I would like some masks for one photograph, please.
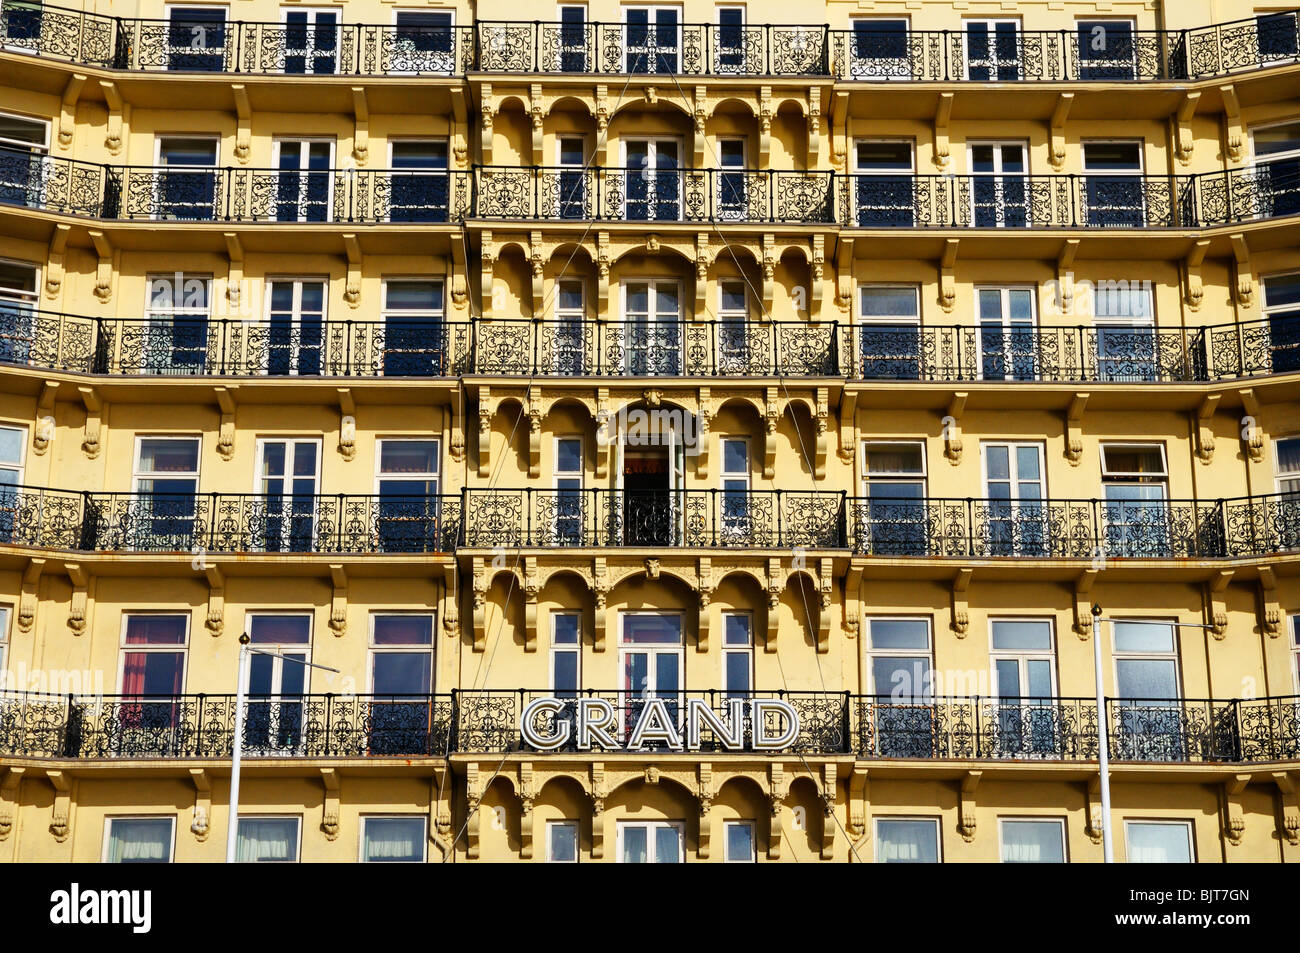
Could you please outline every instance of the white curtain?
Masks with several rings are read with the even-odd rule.
[[[1057,822],[1018,821],[1002,823],[1002,861],[1010,863],[1058,863],[1064,861],[1062,845],[1062,828]]]
[[[1191,861],[1187,827],[1181,824],[1134,823],[1127,826],[1128,861],[1132,863],[1187,863]]]
[[[108,861],[112,863],[153,862],[165,862],[169,860],[171,833],[171,821],[167,819],[115,819],[110,822],[110,841]]]
[[[922,820],[882,820],[877,823],[877,861],[882,862],[905,863],[934,863],[938,862],[937,827],[933,822]]]
[[[424,835],[423,818],[368,818],[365,822],[365,842],[364,859],[368,861],[419,861],[423,855],[421,841]]]
[[[236,859],[240,862],[284,862],[296,860],[297,820],[293,818],[241,818],[239,822],[239,833]]]

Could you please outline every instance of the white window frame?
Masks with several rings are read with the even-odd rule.
[[[122,815],[107,815],[104,820],[103,840],[101,854],[101,863],[109,863],[113,822],[120,820],[146,820],[167,821],[170,829],[168,852],[163,863],[175,863],[176,827],[176,815],[142,814],[124,814]]]
[[[1293,683],[1296,694],[1300,696],[1300,614],[1292,614],[1288,616],[1290,624],[1290,654],[1292,662]]]
[[[441,441],[439,437],[403,436],[376,438],[374,487],[373,491],[377,496],[380,492],[380,485],[384,482],[433,482],[436,495],[440,493],[442,484],[440,471],[441,457]],[[433,443],[435,470],[418,473],[395,473],[391,474],[383,472],[383,449],[385,444],[396,443]]]
[[[436,671],[435,664],[435,651],[437,635],[437,622],[435,613],[418,611],[375,609],[370,612],[368,617],[367,692],[371,695],[375,695],[374,674],[374,661],[376,656],[388,654],[401,654],[405,655],[424,654],[428,656],[429,686],[429,693],[433,694]],[[430,620],[430,641],[425,645],[412,643],[376,645],[375,640],[375,625],[377,618],[396,616],[417,617]]]
[[[940,864],[944,862],[942,829],[941,818],[931,815],[881,815],[873,818],[873,850],[878,850],[882,841],[879,833],[881,822],[887,823],[891,821],[930,822],[935,828],[936,863]],[[884,863],[877,853],[874,858],[875,862]]]
[[[746,819],[731,819],[723,822],[723,862],[728,863],[756,863],[758,850],[757,839],[757,826],[754,820]],[[751,852],[749,856],[737,858],[731,856],[730,847],[729,829],[735,827],[747,828],[750,833]]]
[[[201,434],[174,433],[138,433],[135,437],[132,476],[132,494],[141,494],[140,485],[141,480],[179,478],[192,476],[194,483],[194,494],[199,494],[202,463],[203,442]],[[145,440],[188,440],[196,447],[195,460],[195,469],[190,473],[144,470],[141,466],[141,457],[142,445]]]
[[[858,285],[855,300],[856,315],[858,322],[864,325],[911,325],[919,328],[922,324],[920,302],[920,289],[918,285],[909,283],[883,283],[865,282]],[[914,315],[867,315],[863,306],[865,299],[865,293],[872,289],[900,291],[905,290],[912,293],[916,306]]]
[[[241,826],[245,820],[291,820],[295,822],[295,834],[292,841],[293,849],[293,856],[289,859],[281,861],[247,861],[246,863],[281,864],[296,863],[302,863],[302,816],[289,814],[241,814],[237,820]],[[237,843],[240,835],[237,829],[236,837]]]
[[[1113,481],[1130,483],[1159,484],[1167,488],[1169,478],[1168,465],[1165,442],[1102,441],[1099,446],[1099,453],[1101,464],[1101,473],[1103,481]],[[1160,472],[1144,474],[1126,471],[1112,470],[1108,469],[1106,450],[1120,450],[1126,449],[1148,451],[1155,449],[1159,452],[1162,468]]]
[[[128,610],[121,613],[119,628],[117,674],[117,694],[124,694],[125,659],[127,654],[179,654],[181,658],[181,676],[182,694],[188,683],[189,656],[192,617],[189,612],[159,610]],[[184,622],[184,638],[182,642],[163,645],[152,645],[140,643],[128,643],[126,637],[130,619],[146,616],[183,618]]]
[[[551,863],[579,863],[581,859],[581,826],[579,820],[564,818],[546,821],[546,862]],[[574,832],[575,854],[572,861],[562,861],[555,858],[553,842],[553,833],[558,828],[571,828]]]
[[[755,673],[755,625],[754,614],[747,610],[728,609],[722,612],[721,639],[722,662],[721,675],[721,690],[725,697],[729,690],[727,685],[728,663],[731,656],[738,655],[745,657],[748,676],[747,696],[752,696],[756,690]],[[748,637],[747,643],[742,646],[726,642],[727,620],[732,617],[741,618],[745,620]]]
[[[14,603],[0,602],[0,690],[7,690],[10,686],[10,676],[7,668],[11,626],[14,610]]]
[[[28,151],[40,155],[46,155],[50,147],[50,141],[51,121],[40,117],[26,115],[16,111],[5,109],[0,111],[0,116],[28,123],[43,130],[43,137],[41,143],[36,143],[0,137],[0,147],[6,148],[17,151]]]
[[[922,500],[928,496],[928,457],[926,440],[919,438],[906,438],[892,439],[870,438],[862,441],[861,471],[864,496],[868,495],[866,488],[871,485],[908,484],[919,481],[922,485]],[[919,473],[910,472],[894,474],[883,474],[873,477],[870,468],[870,455],[872,448],[899,447],[919,447],[921,467]]]
[[[1022,139],[975,139],[968,141],[966,153],[968,173],[972,181],[970,192],[969,222],[975,227],[976,219],[976,192],[972,180],[1003,181],[1020,179],[1025,180],[1023,207],[1026,226],[1032,224],[1032,196],[1028,183],[1031,173],[1030,159],[1031,151],[1029,141]],[[1024,169],[1020,172],[1007,173],[1002,168],[1002,149],[1008,146],[1020,147]],[[990,147],[993,151],[995,171],[987,172],[975,172],[974,150],[978,147]],[[1008,225],[1003,219],[990,226],[977,226],[1002,228],[1025,227]],[[1005,185],[1000,193],[1000,203],[1005,200]]]
[[[449,70],[431,75],[453,75],[457,69],[460,44],[456,29],[457,25],[455,8],[444,6],[416,7],[404,6],[394,8],[391,23],[394,28],[394,48],[400,48],[399,39],[396,33],[400,14],[421,14],[425,13],[448,14],[449,20],[446,28],[450,31],[452,59]],[[416,75],[418,71],[397,70],[385,63],[386,75]]]
[[[1075,42],[1080,42],[1079,26],[1085,22],[1108,27],[1115,25],[1128,26],[1132,46],[1128,60],[1113,59],[1094,59],[1086,61],[1079,55],[1079,66],[1081,70],[1090,66],[1111,69],[1122,66],[1131,70],[1127,79],[1138,79],[1138,61],[1140,37],[1136,18],[1098,12],[1091,15],[1076,14],[1074,32]],[[1115,78],[1099,79],[1094,77],[1088,81],[1104,82],[1117,80]]]
[[[1283,470],[1280,454],[1280,444],[1289,441],[1300,441],[1300,433],[1281,435],[1273,438],[1274,485],[1276,494],[1292,494],[1296,491],[1290,491],[1283,488],[1284,482],[1293,480],[1300,484],[1300,469],[1294,470]]]
[[[557,541],[572,545],[581,543],[585,526],[583,515],[586,509],[585,480],[585,442],[581,433],[567,433],[555,435],[552,446],[553,460],[553,473],[552,488],[555,493],[555,511],[554,524],[551,528]],[[560,470],[560,444],[566,441],[578,442],[579,468],[575,470]],[[566,516],[561,515],[559,504],[562,492],[576,492],[578,496],[578,513]],[[578,539],[574,541],[562,536],[560,527],[572,521],[575,515],[578,521]],[[561,488],[561,481],[576,481],[577,487]]]
[[[40,308],[41,283],[42,269],[40,264],[6,257],[0,257],[0,263],[22,269],[27,269],[31,271],[33,276],[33,285],[31,291],[22,290],[16,287],[0,286],[0,301],[18,305],[36,313]]]
[[[310,174],[323,174],[329,177],[328,193],[324,200],[326,215],[322,222],[333,222],[334,204],[334,177],[337,173],[335,166],[337,151],[337,141],[335,137],[319,136],[290,136],[275,136],[272,141],[272,170],[278,175],[296,171],[292,169],[284,169],[280,167],[281,152],[284,146],[290,143],[307,147],[304,153],[300,155],[297,173],[300,177]],[[325,169],[313,170],[301,166],[302,161],[310,158],[310,146],[319,143],[327,144],[329,148],[328,163]],[[303,215],[300,201],[298,218],[284,223],[305,223],[311,221]],[[268,214],[268,221],[278,221],[278,200]],[[344,29],[340,24],[340,37]],[[326,284],[328,290],[328,278]]]
[[[996,29],[997,25],[1013,24],[1018,40],[1024,33],[1023,17],[1015,16],[986,16],[966,16],[960,20],[961,52],[964,65],[964,79],[971,80],[970,66],[972,58],[968,41],[969,27],[976,24],[983,25],[992,43],[996,43],[997,34]],[[1003,80],[995,75],[976,82],[999,82],[1022,81],[1025,77],[1025,64],[1021,49],[1018,45],[1015,63],[1018,71],[1017,80]]]
[[[592,46],[594,39],[590,34],[591,24],[588,2],[563,2],[557,3],[555,21],[557,33],[557,39],[555,57],[547,68],[558,71],[563,63],[562,55],[572,49],[559,40],[564,30],[563,12],[567,9],[576,9],[582,11],[583,43],[583,51],[586,68],[584,72],[591,72]]]
[[[310,45],[303,48],[302,54],[308,62],[313,58],[315,32],[318,28],[316,16],[322,13],[335,13],[336,44],[333,52],[334,68],[330,73],[321,73],[308,69],[301,74],[284,72],[288,76],[339,75],[341,65],[340,58],[343,32],[346,28],[342,6],[314,5],[301,6],[294,4],[280,6],[280,25],[288,27],[288,14],[292,12],[300,12],[308,15],[308,20],[304,27],[308,32],[307,37]]]
[[[576,691],[581,692],[583,663],[583,628],[581,611],[564,609],[550,613],[550,646],[548,674],[549,687],[552,692],[560,691],[555,684],[556,656],[566,654],[576,656],[575,670],[577,686]],[[577,641],[573,643],[561,643],[557,641],[557,629],[556,620],[562,617],[577,619]]]
[[[151,187],[153,192],[152,212],[149,217],[155,220],[165,220],[162,210],[164,203],[171,207],[171,203],[165,203],[163,187],[163,170],[171,169],[214,172],[220,167],[222,142],[219,135],[207,133],[167,133],[157,132],[154,137],[154,161]],[[213,161],[211,165],[180,166],[162,165],[162,144],[168,140],[208,141],[213,144]],[[188,206],[194,208],[200,208],[197,202],[175,202],[176,207]],[[224,21],[226,29],[231,29],[231,22],[228,18]],[[220,48],[215,48],[215,55],[222,55]],[[172,51],[172,47],[168,46],[168,56]],[[210,220],[210,216],[197,220]],[[214,180],[214,196],[216,187]]]
[[[1062,863],[1070,863],[1065,818],[1057,817],[1023,815],[1019,816],[998,817],[999,863],[1012,863],[1006,859],[1006,842],[1004,834],[1004,829],[1007,824],[1023,823],[1027,822],[1043,824],[1052,823],[1059,827]]]
[[[1128,857],[1130,838],[1129,832],[1132,825],[1150,825],[1179,826],[1183,827],[1187,834],[1188,852],[1189,862],[1197,863],[1197,855],[1193,821],[1184,819],[1161,819],[1136,817],[1138,818],[1123,818],[1125,841],[1126,862],[1134,862]]]
[[[1088,137],[1080,140],[1080,157],[1084,175],[1091,173],[1111,177],[1126,176],[1141,176],[1145,174],[1145,153],[1146,139],[1142,137]],[[1125,169],[1089,170],[1087,163],[1087,146],[1094,145],[1114,144],[1137,145],[1138,169]]]
[[[1112,619],[1110,628],[1111,644],[1111,673],[1116,701],[1126,701],[1119,695],[1118,674],[1120,661],[1143,660],[1172,661],[1175,680],[1175,694],[1171,704],[1175,704],[1183,698],[1183,684],[1181,666],[1181,649],[1177,619],[1166,617],[1159,618],[1139,617],[1123,617]],[[1119,650],[1116,645],[1116,623],[1130,623],[1168,626],[1171,634],[1172,651],[1168,652]]]
[[[0,471],[8,471],[16,474],[15,484],[19,486],[24,485],[28,446],[28,426],[6,420],[0,420],[0,431],[11,430],[18,434],[19,459],[16,463],[0,461]]]
[[[256,437],[256,449],[252,491],[255,496],[265,497],[269,495],[262,485],[267,477],[263,474],[266,445],[272,443],[282,443],[286,445],[285,458],[285,472],[278,477],[285,485],[279,495],[287,501],[295,496],[291,485],[302,476],[293,474],[293,460],[298,444],[314,443],[316,447],[315,461],[316,465],[313,477],[313,499],[318,501],[321,495],[322,438],[287,436]],[[313,544],[319,527],[319,515],[314,501],[311,515]],[[288,519],[305,514],[280,514],[282,519]]]
[[[911,82],[914,78],[910,55],[912,43],[906,42],[909,54],[906,62],[907,68],[905,72],[881,74],[877,71],[861,69],[857,68],[858,58],[852,54],[848,57],[853,79],[874,82]],[[904,38],[910,37],[913,28],[910,15],[894,14],[872,14],[868,15],[850,15],[849,32],[849,44],[853,44],[853,37],[857,29],[856,24],[860,22],[901,22],[905,25]],[[880,60],[889,60],[897,58],[881,57]]]
[[[1054,617],[1038,615],[1014,615],[1000,614],[990,616],[988,620],[988,644],[991,685],[995,698],[1003,699],[998,683],[996,666],[998,661],[1013,661],[1017,663],[1022,692],[1027,692],[1029,685],[1028,663],[1032,661],[1048,661],[1051,678],[1050,698],[1057,698],[1059,693],[1058,670],[1058,649]],[[1049,649],[1008,649],[995,647],[994,628],[1001,622],[1033,622],[1046,624],[1049,637]],[[1016,697],[1039,697],[1022,695]]]
[[[674,828],[678,833],[679,856],[678,863],[686,863],[685,821],[676,820],[628,820],[616,821],[616,854],[618,863],[624,863],[624,833],[629,828],[645,828],[647,835],[647,863],[651,864],[658,863],[656,839],[652,834],[659,829]]]
[[[271,643],[257,642],[252,644],[283,656],[289,653],[302,653],[304,657],[302,663],[292,662],[287,664],[301,664],[304,669],[302,693],[304,697],[312,693],[312,678],[314,670],[311,664],[315,637],[314,613],[309,610],[288,609],[290,610],[260,609],[245,611],[243,632],[251,634],[252,625],[254,618],[291,616],[307,618],[307,641],[299,643]],[[283,677],[286,660],[272,657],[272,684],[270,695],[278,697],[283,694]]]
[[[1039,477],[1038,481],[1041,488],[1041,496],[1033,500],[1023,500],[1017,495],[1010,497],[1009,501],[1013,507],[1026,503],[1041,505],[1046,509],[1046,503],[1050,499],[1045,462],[1046,456],[1044,443],[1037,441],[1012,439],[1008,440],[994,439],[980,442],[981,487],[983,497],[986,501],[991,498],[989,490],[989,474],[987,456],[988,449],[996,447],[1004,447],[1008,449],[1009,463],[1013,470],[1008,479],[1013,488],[1021,481],[1015,461],[1018,449],[1032,447],[1036,449],[1038,456]]]
[[[661,346],[656,340],[661,336],[658,329],[669,323],[673,326],[677,345],[677,369],[681,372],[684,359],[684,325],[686,317],[683,282],[677,278],[650,277],[638,278],[620,280],[620,317],[627,346],[622,349],[620,370],[627,372],[629,368],[633,327],[640,327],[646,332],[648,341],[647,348],[657,348]],[[628,293],[633,285],[647,284],[647,310],[644,316],[635,318],[630,316],[627,303]],[[660,319],[658,307],[660,288],[670,286],[676,289],[677,308],[675,314]],[[656,329],[656,333],[651,336],[650,329]]]
[[[1013,348],[1013,336],[1017,329],[1027,329],[1034,337],[1034,347],[1037,348],[1037,336],[1040,326],[1040,319],[1037,287],[1031,284],[975,284],[973,291],[974,317],[979,378],[1002,382],[1024,382],[1015,373],[1017,356]],[[1003,353],[1004,373],[1001,378],[985,378],[984,356],[986,352],[983,339],[985,322],[992,323],[992,319],[985,319],[981,313],[980,302],[981,292],[996,291],[999,295],[999,329],[1003,339]],[[1030,303],[1030,319],[1028,325],[1018,324],[1011,316],[1011,296],[1012,292],[1027,292]],[[1031,380],[1038,380],[1038,360],[1036,354],[1033,359],[1035,374]]]
[[[426,863],[428,858],[428,815],[420,814],[378,813],[376,814],[364,814],[360,816],[357,862],[386,863]],[[418,841],[421,846],[421,856],[419,860],[413,861],[367,861],[365,856],[366,850],[366,829],[368,824],[371,819],[396,819],[419,820],[422,825],[422,834]]]
[[[1300,159],[1300,145],[1295,149],[1277,153],[1264,157],[1260,157],[1256,148],[1255,141],[1256,133],[1268,129],[1289,126],[1295,126],[1300,130],[1300,117],[1293,117],[1287,119],[1265,122],[1252,125],[1248,127],[1249,148],[1249,164],[1250,168],[1256,168],[1261,164],[1268,164],[1276,161],[1295,160]]]
[[[163,13],[164,29],[167,40],[165,49],[169,54],[179,49],[171,45],[170,32],[172,25],[171,15],[174,10],[198,10],[218,12],[222,14],[222,23],[226,30],[230,30],[234,26],[234,22],[231,18],[231,10],[229,4],[218,4],[199,2],[165,3]],[[205,46],[198,49],[216,54],[222,54],[222,48],[218,46],[211,47]]]
[[[269,331],[272,325],[273,303],[273,289],[276,284],[291,284],[293,288],[293,300],[289,326],[296,331],[295,342],[288,353],[289,370],[285,376],[299,377],[298,365],[302,351],[301,330],[304,312],[302,305],[303,289],[306,284],[320,284],[322,288],[321,310],[319,319],[321,340],[319,347],[319,374],[323,376],[327,372],[326,349],[327,324],[330,312],[330,282],[328,276],[312,275],[268,275],[263,279],[264,295],[263,326]],[[261,372],[269,375],[271,353],[269,347],[263,355]]]
[[[719,323],[732,323],[742,326],[749,320],[749,290],[744,278],[722,278],[717,281],[718,291],[718,306],[717,315]],[[744,308],[740,310],[725,308],[724,286],[739,286],[745,303]]]
[[[685,612],[680,610],[625,610],[618,611],[618,667],[617,676],[620,694],[630,697],[643,697],[639,694],[633,694],[633,690],[622,687],[626,671],[626,657],[628,652],[645,652],[653,657],[663,654],[676,654],[678,659],[678,692],[684,690],[686,682],[685,662],[685,645],[686,637]],[[627,644],[624,640],[624,624],[627,616],[655,616],[672,617],[676,619],[679,635],[678,643],[637,643]],[[653,679],[654,669],[653,664],[648,668],[648,673]],[[645,697],[658,697],[654,694]]]
[[[935,651],[933,617],[921,615],[903,615],[871,614],[864,617],[862,651],[864,655],[864,669],[866,694],[874,698],[892,698],[894,686],[879,686],[875,684],[873,659],[880,657],[911,659],[924,655],[929,663],[928,674],[930,685],[914,687],[912,694],[902,697],[916,699],[932,696],[934,687]],[[871,626],[876,620],[889,621],[924,622],[926,630],[927,644],[926,649],[904,648],[873,648],[871,641]]]

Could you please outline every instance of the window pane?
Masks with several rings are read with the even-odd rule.
[[[172,439],[148,438],[140,441],[139,471],[144,472],[178,472],[193,473],[198,471],[199,441],[191,439]]]
[[[311,620],[309,616],[258,615],[249,618],[249,633],[252,643],[275,644],[307,644],[310,640],[310,626]]]
[[[628,825],[623,827],[623,844],[622,863],[647,863],[647,831],[645,827]]]
[[[1006,863],[1063,863],[1065,859],[1062,838],[1062,825],[1055,821],[1004,821],[1001,826],[1002,842],[1002,861]]]
[[[1300,273],[1296,274],[1270,277],[1264,280],[1264,289],[1265,307],[1270,310],[1282,307],[1294,306],[1300,304]]]
[[[366,862],[418,862],[423,860],[424,819],[416,817],[406,818],[372,818],[363,819],[363,843],[362,860]]]
[[[638,615],[628,614],[623,616],[623,639],[624,643],[649,644],[680,644],[682,640],[680,617],[664,615]]]
[[[553,621],[554,643],[559,644],[578,644],[579,638],[580,620],[578,614],[557,614],[552,616]]]
[[[900,820],[877,820],[877,862],[892,863],[936,863],[938,859],[937,824],[926,820]]]
[[[1052,645],[1051,623],[1045,620],[1002,620],[992,622],[992,639],[994,648],[1004,650],[1050,650]]]
[[[1116,662],[1117,689],[1122,699],[1176,699],[1178,695],[1176,663],[1172,660],[1158,659],[1121,659]]]
[[[573,863],[577,861],[577,825],[569,823],[553,823],[549,825],[550,839],[550,861],[555,862]]]
[[[1156,652],[1171,653],[1175,650],[1173,626],[1160,622],[1116,621],[1113,625],[1116,652]]]
[[[430,692],[431,670],[431,652],[378,652],[373,657],[372,689],[375,695],[426,695]]]
[[[1158,447],[1110,447],[1103,445],[1102,449],[1104,470],[1108,473],[1123,474],[1152,474],[1163,475],[1165,471],[1163,455]]]
[[[555,652],[553,658],[553,690],[558,693],[572,693],[578,691],[578,665],[579,657],[576,651],[566,650]]]
[[[746,310],[745,285],[737,283],[726,283],[721,286],[721,310],[731,312],[742,312]]]
[[[438,472],[438,441],[402,440],[386,440],[381,443],[380,458],[380,473],[387,475],[409,473],[422,474]]]
[[[1131,822],[1126,825],[1127,833],[1128,861],[1132,863],[1189,863],[1192,861],[1188,828],[1182,824],[1138,823]]]
[[[922,445],[918,444],[895,444],[889,445],[873,444],[868,446],[866,452],[867,470],[870,475],[923,475],[924,469]]]
[[[239,822],[237,857],[238,862],[292,862],[297,860],[298,821],[293,818],[241,818]]]
[[[737,440],[723,440],[723,472],[744,474],[748,473],[748,449],[745,441]]]
[[[655,829],[655,863],[680,863],[680,832],[676,827],[668,826],[660,826]]]
[[[739,614],[726,614],[724,618],[724,644],[734,646],[749,646],[751,642],[750,616]]]
[[[876,649],[918,649],[929,650],[929,624],[924,620],[886,619],[872,619],[870,623],[871,648]]]
[[[385,308],[389,310],[410,310],[437,311],[442,309],[442,283],[433,281],[388,281],[385,287]]]
[[[124,643],[134,645],[183,645],[186,640],[186,629],[187,617],[176,615],[136,615],[127,617]]]
[[[732,862],[749,862],[754,859],[753,826],[747,823],[731,823],[726,826],[726,860]]]
[[[112,863],[170,862],[171,818],[118,818],[110,820],[110,834],[107,861]]]
[[[1255,151],[1258,156],[1263,156],[1287,152],[1300,151],[1300,123],[1289,123],[1262,129],[1253,130],[1253,137],[1255,145]]]
[[[378,615],[374,617],[373,640],[375,645],[432,645],[432,617],[423,615]]]
[[[739,652],[733,651],[725,654],[725,689],[730,693],[748,692],[751,688],[750,679],[750,656],[748,652]]]
[[[557,442],[557,454],[556,469],[560,472],[579,472],[582,468],[582,444],[580,439],[562,439]]]
[[[1277,441],[1277,447],[1278,469],[1280,473],[1291,473],[1300,472],[1300,438],[1291,438]]]
[[[886,316],[891,317],[917,317],[917,294],[915,288],[870,287],[861,289],[862,313],[864,317]]]
[[[930,663],[928,657],[912,657],[882,656],[871,659],[873,693],[878,696],[887,696],[900,701],[926,696],[930,690]]]

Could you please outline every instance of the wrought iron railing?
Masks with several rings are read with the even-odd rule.
[[[1196,345],[1204,354],[1207,380],[1216,380],[1292,373],[1300,371],[1300,317],[1279,317],[1270,319],[1198,328]]]
[[[798,546],[821,548],[844,548],[844,494],[838,491],[670,489],[659,490],[557,489],[505,489],[469,488],[465,490],[464,545],[471,548],[526,546],[531,547],[718,547],[739,546],[768,548]]]
[[[651,169],[604,167],[476,166],[475,216],[490,219],[539,219],[551,221],[615,221],[829,223],[834,222],[833,173],[825,171],[796,171],[737,169]]]
[[[614,713],[613,724],[601,726],[620,751],[629,746],[633,728],[650,698],[659,698],[668,717],[682,735],[690,708],[702,703],[723,725],[730,725],[733,699],[741,701],[740,751],[756,751],[750,701],[773,698],[792,706],[800,721],[794,740],[777,754],[850,755],[862,760],[1043,762],[1088,762],[1097,760],[1098,720],[1095,699],[1070,697],[934,697],[876,696],[824,691],[667,691],[651,694],[614,690],[466,690],[441,694],[409,695],[282,694],[248,696],[242,753],[248,759],[300,759],[440,758],[456,753],[543,753],[524,739],[520,721],[532,700],[558,697],[561,706],[534,712],[531,728],[537,737],[563,739],[549,752],[572,755],[578,750],[574,730],[579,698],[603,700]],[[0,756],[42,759],[136,760],[229,759],[234,741],[235,701],[234,695],[61,695],[0,691]],[[1300,759],[1300,695],[1250,699],[1105,699],[1108,744],[1111,761],[1150,764],[1287,762]],[[733,751],[703,718],[694,752]],[[781,733],[781,716],[768,714],[764,728],[769,737]],[[675,752],[659,741],[639,749],[659,757]],[[596,735],[590,750],[606,748]]]

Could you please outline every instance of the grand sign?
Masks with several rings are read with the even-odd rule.
[[[683,704],[670,699],[636,697],[628,706],[622,724],[615,706],[607,699],[590,697],[567,699],[540,697],[529,703],[521,712],[519,729],[526,744],[540,751],[554,751],[564,748],[637,751],[652,745],[676,751],[698,751],[703,737],[726,750],[780,751],[789,748],[799,735],[799,716],[793,705],[778,699],[729,699],[725,713],[716,712],[704,699],[688,699]]]

